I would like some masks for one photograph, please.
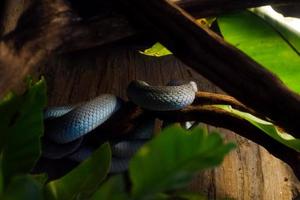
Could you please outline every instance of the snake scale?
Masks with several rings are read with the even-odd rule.
[[[103,94],[89,101],[72,106],[51,107],[46,109],[44,113],[44,119],[47,123],[45,130],[45,136],[43,140],[42,156],[51,159],[56,159],[67,158],[74,161],[80,162],[85,159],[94,151],[95,147],[89,147],[84,144],[84,137],[102,124],[117,112],[123,106],[123,100],[111,94]],[[130,101],[146,110],[159,111],[165,111],[178,110],[190,105],[194,101],[197,90],[197,85],[193,81],[184,84],[175,81],[171,82],[166,86],[152,86],[143,81],[134,80],[129,85],[127,89],[127,95]],[[132,135],[130,138],[120,141],[111,141],[111,147],[113,156],[111,166],[110,173],[117,173],[127,170],[129,160],[140,147],[152,137],[154,122],[153,120],[148,120],[141,125]],[[94,132],[91,134],[103,134]]]

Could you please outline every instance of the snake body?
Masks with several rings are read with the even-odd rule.
[[[47,136],[52,140],[57,143],[66,143],[71,142],[79,138],[84,135],[93,130],[104,122],[115,112],[120,108],[120,103],[116,96],[108,94],[104,94],[73,109],[61,116],[54,119],[50,127],[47,131]],[[49,115],[49,113],[46,114]]]
[[[158,111],[163,111],[178,110],[183,108],[189,105],[194,101],[195,97],[195,93],[197,90],[197,86],[195,82],[190,82],[186,84],[179,85],[165,86],[151,86],[143,81],[132,81],[129,85],[127,90],[127,94],[128,98],[136,104],[146,109]]]
[[[119,110],[122,105],[122,101],[114,95],[107,94],[103,94],[92,100],[75,106],[65,106],[49,108],[44,112],[44,118],[47,122],[45,133],[45,137],[43,145],[43,156],[52,159],[67,157],[72,160],[77,161],[81,161],[85,159],[93,152],[94,148],[83,146],[79,147],[82,141],[83,136],[87,134],[103,124],[108,119]],[[145,109],[157,111],[165,111],[181,109],[191,104],[194,100],[197,89],[196,83],[192,82],[184,84],[168,86],[151,86],[143,81],[132,81],[129,85],[127,91],[127,96],[132,102]],[[123,171],[127,169],[130,158],[142,145],[152,137],[154,121],[145,121],[127,140],[112,143],[112,152],[113,158],[110,172],[115,173]]]

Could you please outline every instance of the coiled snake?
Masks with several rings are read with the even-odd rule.
[[[82,144],[83,138],[85,136],[101,125],[121,108],[122,104],[122,100],[115,96],[110,94],[102,94],[94,99],[74,106],[66,106],[47,108],[44,114],[44,118],[48,125],[45,130],[45,136],[43,142],[42,156],[52,159],[57,159],[65,157],[75,161],[81,161],[88,157],[93,152],[93,148]],[[197,86],[195,82],[191,82],[184,84],[172,83],[166,86],[151,86],[143,81],[132,81],[127,88],[127,95],[130,101],[144,109],[156,111],[162,111],[179,110],[191,104],[195,98],[195,94],[197,90]],[[127,140],[120,141],[116,143],[112,143],[112,155],[113,155],[110,173],[122,172],[127,169],[128,163],[133,154],[147,141],[152,137],[154,121],[153,120],[144,122],[140,129],[135,131],[134,136]],[[102,134],[93,132],[92,134]]]

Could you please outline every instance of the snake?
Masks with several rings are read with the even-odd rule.
[[[44,113],[45,129],[45,133],[42,142],[42,156],[49,159],[56,159],[67,158],[76,162],[80,162],[88,158],[96,148],[87,146],[84,142],[84,137],[89,134],[103,134],[93,131],[118,112],[124,103],[123,99],[111,94],[101,94],[100,96],[83,103],[73,105],[50,107],[46,109]],[[127,88],[127,96],[129,100],[138,106],[146,110],[155,111],[170,111],[182,109],[193,103],[197,89],[197,84],[192,81],[185,83],[171,81],[168,85],[162,86],[153,86],[144,81],[138,80],[132,80]],[[138,150],[144,144],[152,138],[154,124],[154,120],[147,120],[138,127],[131,136],[120,141],[111,141],[112,159],[110,173],[119,173],[127,170],[130,159]]]

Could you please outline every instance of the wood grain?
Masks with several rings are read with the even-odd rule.
[[[120,96],[126,98],[125,90],[130,80],[139,79],[147,81],[153,84],[166,84],[170,79],[193,80],[197,81],[200,91],[222,92],[212,84],[176,59],[172,56],[157,58],[147,57],[136,53],[141,47],[118,46],[120,47],[108,47],[101,49],[94,49],[60,56],[51,58],[47,64],[40,69],[39,73],[44,75],[48,84],[49,105],[61,105],[83,101],[97,96],[102,93],[112,93]],[[200,173],[190,184],[189,190],[204,193],[211,199],[216,199],[226,197],[245,200],[256,199],[268,200],[277,199],[289,200],[294,198],[300,192],[300,185],[287,165],[272,156],[262,148],[250,141],[223,129],[219,130],[227,140],[235,141],[239,147],[226,157],[222,165],[218,168]]]

